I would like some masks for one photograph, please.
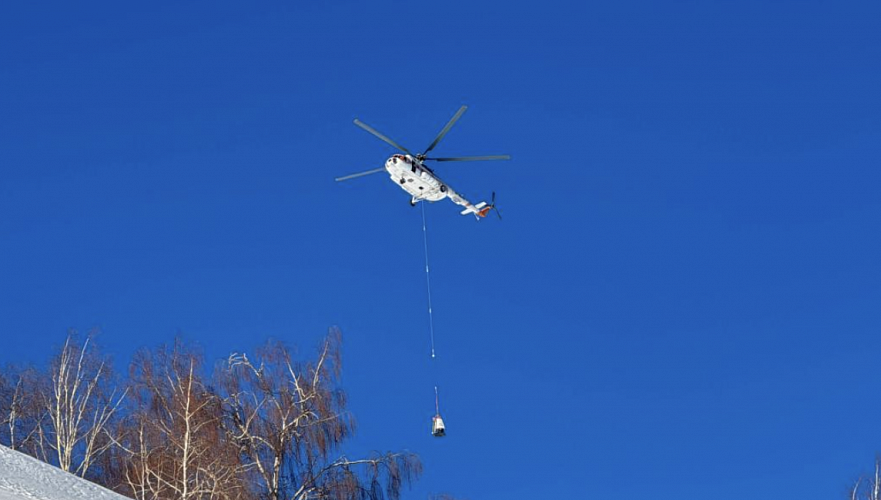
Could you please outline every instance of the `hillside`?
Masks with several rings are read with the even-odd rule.
[[[118,494],[21,453],[0,445],[0,500],[130,500]]]

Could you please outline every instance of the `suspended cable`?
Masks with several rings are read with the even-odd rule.
[[[429,260],[427,240],[427,229],[425,213],[425,201],[421,202],[423,229],[426,281],[427,290],[428,308],[429,323],[430,339],[431,357],[435,359],[435,349],[433,325],[433,315],[431,299]]]
[[[435,357],[435,351],[433,321],[433,312],[431,300],[430,274],[427,238],[427,228],[425,212],[425,200],[421,203],[423,230],[423,237],[425,261],[426,283],[428,307],[430,342],[432,365],[436,364]],[[445,436],[445,426],[439,411],[439,404],[438,387],[436,382],[434,386],[435,396],[435,415],[432,419],[432,427],[431,434],[435,437],[441,437]]]

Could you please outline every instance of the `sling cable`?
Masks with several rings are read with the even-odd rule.
[[[425,213],[425,202],[421,203],[422,213],[422,222],[425,264],[429,327],[430,341],[430,351],[432,363],[436,363],[436,358],[433,321],[433,312],[431,298],[430,271],[429,264],[429,256],[427,238],[427,227]],[[436,382],[434,387],[435,395],[435,407],[436,411],[435,415],[432,419],[432,425],[431,432],[434,437],[443,437],[445,434],[445,427],[439,411],[439,404],[438,387]]]

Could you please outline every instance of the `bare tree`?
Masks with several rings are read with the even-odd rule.
[[[49,391],[40,391],[47,416],[45,430],[39,426],[40,447],[48,446],[61,469],[84,477],[88,473],[95,460],[112,446],[112,440],[107,435],[109,425],[126,394],[120,394],[112,387],[110,362],[108,358],[101,355],[94,346],[93,335],[89,334],[81,344],[76,332],[70,332],[62,348],[51,361],[49,373]]]
[[[851,500],[881,500],[881,461],[876,459],[875,469],[873,477],[868,479],[863,478],[857,481],[851,490],[850,497]]]
[[[345,394],[338,386],[341,364],[340,350],[341,338],[339,331],[334,329],[323,342],[315,361],[302,363],[294,361],[289,350],[279,342],[270,342],[256,352],[253,360],[242,354],[233,354],[216,374],[217,386],[222,390],[226,427],[240,448],[246,471],[256,476],[260,495],[271,500],[304,500],[308,498],[399,498],[402,486],[421,474],[421,463],[415,455],[407,452],[380,454],[371,457],[352,460],[337,454],[341,445],[354,431],[354,421],[347,411]]]
[[[21,435],[20,427],[23,421],[24,406],[23,401],[25,394],[23,387],[23,375],[15,369],[7,368],[0,376],[0,427],[0,441],[13,449],[18,448]]]
[[[218,365],[212,380],[205,379],[201,354],[178,339],[171,347],[140,351],[132,361],[125,390],[117,389],[108,358],[98,353],[91,335],[81,339],[71,332],[46,371],[7,368],[0,373],[0,441],[138,500],[215,500],[399,499],[403,487],[421,475],[421,461],[410,452],[380,453],[352,459],[341,451],[343,443],[354,434],[355,425],[339,382],[341,367],[341,335],[332,329],[313,359],[300,361],[281,343],[271,341],[250,356],[236,353]]]
[[[32,367],[22,368],[8,366],[0,376],[0,443],[4,443],[11,448],[27,453],[46,462],[50,461],[50,453],[45,438],[46,424],[48,420],[48,411],[45,405],[48,384],[46,374]]]
[[[129,431],[120,444],[130,457],[123,469],[128,493],[140,500],[176,499],[180,500],[201,499],[215,499],[234,500],[242,497],[244,490],[237,451],[226,438],[221,423],[220,400],[211,388],[205,384],[200,372],[202,363],[201,357],[178,340],[170,351],[162,348],[154,352],[143,351],[137,355],[131,369],[134,386],[132,398],[136,405],[129,421]]]

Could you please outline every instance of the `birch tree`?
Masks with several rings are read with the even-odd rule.
[[[58,465],[63,470],[84,477],[97,458],[112,446],[112,440],[107,435],[110,423],[126,394],[119,394],[112,386],[109,358],[102,356],[94,346],[92,335],[88,335],[81,344],[76,332],[70,332],[61,350],[50,362],[48,391],[41,391],[46,413],[46,430],[38,429],[41,444],[46,443]]]
[[[4,373],[0,373],[0,442],[13,449],[20,448],[22,439],[22,427],[26,419],[27,406],[25,402],[26,393],[24,387],[24,374],[8,367]]]
[[[241,469],[236,451],[225,437],[221,423],[220,400],[211,388],[205,383],[201,374],[202,358],[178,340],[170,351],[163,348],[153,352],[143,351],[137,355],[132,367],[134,409],[126,438],[120,444],[130,456],[123,471],[128,493],[140,500],[174,499],[178,500],[209,499],[235,500],[242,497],[245,491],[241,478]]]
[[[32,367],[22,368],[8,366],[0,376],[0,442],[11,448],[28,454],[46,462],[50,461],[51,455],[45,440],[46,422],[48,412],[44,404],[49,391],[46,374]]]
[[[850,500],[881,500],[881,461],[876,460],[875,468],[873,477],[867,479],[864,478],[857,481],[851,491]]]
[[[377,454],[367,458],[351,459],[339,453],[340,445],[354,433],[354,422],[346,407],[345,393],[339,388],[341,335],[338,330],[333,330],[323,341],[315,361],[296,362],[285,345],[273,341],[258,349],[253,359],[244,354],[233,354],[217,373],[217,385],[223,393],[224,421],[231,437],[239,446],[246,471],[256,478],[261,496],[273,500],[304,500],[308,498],[399,498],[402,486],[421,474],[421,464],[416,456],[408,452]]]

